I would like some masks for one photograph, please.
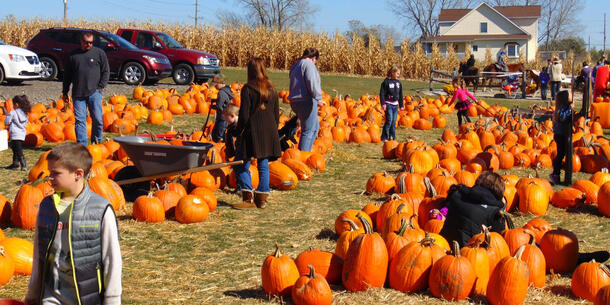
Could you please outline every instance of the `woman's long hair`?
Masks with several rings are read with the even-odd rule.
[[[264,63],[263,59],[259,57],[255,57],[250,60],[247,65],[247,84],[254,87],[258,89],[260,97],[257,107],[260,107],[263,111],[266,107],[265,104],[269,99],[270,95],[276,93],[272,83],[269,79]]]
[[[14,104],[21,108],[24,113],[30,113],[31,109],[31,104],[27,96],[25,95],[17,95],[12,98]]]

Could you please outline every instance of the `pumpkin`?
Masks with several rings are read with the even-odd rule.
[[[493,271],[488,284],[487,293],[487,300],[493,305],[501,304],[506,305],[518,305],[524,302],[527,295],[529,272],[528,265],[521,260],[522,255],[525,247],[523,246],[516,251],[514,257],[507,256],[501,260]]]
[[[524,213],[530,213],[537,216],[541,216],[545,215],[548,207],[549,201],[549,196],[548,194],[543,186],[531,180],[527,185],[520,186],[522,187],[517,186],[519,199],[519,210]]]
[[[209,172],[211,171],[204,170],[206,171],[201,171],[195,172],[190,174],[190,184],[194,187],[204,187],[213,190],[217,189],[216,188],[216,180],[214,176]]]
[[[394,140],[384,141],[382,148],[382,154],[385,159],[392,159],[396,158],[395,151],[396,153],[396,147],[400,144],[396,141]]]
[[[343,218],[342,221],[347,222],[350,227],[350,229],[342,232],[339,237],[336,244],[335,253],[338,256],[345,261],[351,242],[356,239],[359,235],[364,233],[364,227],[359,227],[355,222],[348,218]]]
[[[396,194],[392,194],[383,204],[379,210],[376,215],[375,225],[378,232],[382,232],[385,228],[385,223],[387,220],[389,218],[397,212],[399,206],[405,202],[400,196]],[[415,213],[411,210],[409,211],[410,205],[406,205],[407,211],[404,211],[410,214]]]
[[[354,227],[350,223],[345,221],[345,219],[349,219],[355,223],[357,227],[362,227],[362,233],[364,233],[364,228],[362,223],[357,215],[361,214],[360,215],[371,223],[370,217],[366,214],[362,215],[361,210],[350,210],[343,211],[336,219],[335,224],[335,231],[339,236],[345,231],[350,230]]]
[[[509,248],[510,255],[514,255],[517,249],[524,245],[528,243],[530,239],[530,235],[525,231],[525,228],[515,228],[513,223],[510,217],[505,217],[508,224],[508,229],[503,231],[502,234]]]
[[[28,230],[34,229],[36,225],[36,219],[40,204],[43,199],[43,195],[41,190],[28,184],[24,184],[19,190],[14,200],[11,214],[12,212],[11,218],[14,225],[20,228]]]
[[[204,201],[208,206],[209,212],[213,212],[217,207],[217,200],[216,196],[213,191],[207,188],[203,187],[197,187],[190,192],[190,195],[194,195],[198,197]]]
[[[610,304],[610,285],[606,285],[598,290],[598,292],[594,301],[594,305],[605,305]]]
[[[327,282],[323,276],[316,272],[316,270],[313,265],[308,265],[310,272],[299,277],[292,288],[292,301],[297,305],[330,305],[332,302],[332,292]]]
[[[557,207],[566,209],[575,207],[580,204],[584,203],[586,199],[586,194],[579,190],[571,187],[567,187],[553,193],[551,200],[552,204]]]
[[[541,218],[536,218],[531,220],[523,226],[525,227],[523,228],[527,229],[535,235],[536,242],[539,243],[545,233],[553,229],[551,225],[545,220]]]
[[[281,162],[283,163],[287,166],[295,173],[299,180],[302,180],[307,181],[311,179],[313,175],[311,169],[304,163],[299,160],[293,159],[288,159],[284,161]]]
[[[385,237],[389,232],[397,231],[401,227],[403,218],[409,218],[412,216],[414,216],[412,208],[404,203],[401,203],[397,208],[394,214],[387,218],[384,223],[384,228],[380,231],[381,235]]]
[[[153,196],[151,192],[147,195],[140,196],[134,201],[133,208],[133,217],[139,221],[152,223],[161,222],[165,221],[165,210],[163,204],[159,198]]]
[[[275,248],[276,247],[274,254],[267,256],[262,267],[262,285],[265,293],[271,296],[286,296],[290,294],[293,287],[299,277],[299,271],[294,261],[289,257],[280,252],[279,247],[276,242]]]
[[[326,169],[326,165],[324,157],[319,153],[315,152],[314,152],[307,158],[305,162],[309,167],[318,172],[322,172]]]
[[[332,283],[339,284],[341,281],[341,276],[343,261],[339,256],[331,252],[310,248],[310,250],[303,252],[296,257],[295,262],[301,276],[309,273],[309,269],[308,266],[312,266],[316,268],[318,274],[324,277],[328,283]]]
[[[490,232],[488,227],[482,224],[482,232],[473,236],[468,242],[468,244],[475,242],[478,240],[485,240],[489,247],[494,248],[497,255],[498,261],[503,258],[510,255],[510,250],[505,240],[499,233],[495,232]]]
[[[530,231],[526,229],[525,233],[530,235],[530,239],[528,244],[526,244],[521,258],[527,265],[529,270],[529,278],[528,282],[534,286],[534,287],[541,288],[545,287],[546,275],[546,261],[542,252],[535,244],[536,238],[534,234]]]
[[[175,212],[175,208],[177,204],[181,197],[178,193],[166,189],[164,190],[160,190],[154,193],[154,196],[158,198],[161,202],[163,206],[165,213],[166,218],[174,216]]]
[[[28,174],[28,181],[32,182],[33,181],[37,180],[37,179],[46,177],[51,173],[49,173],[47,157],[51,150],[49,150],[40,156],[40,157],[37,162],[30,170]]]
[[[476,276],[474,269],[469,259],[460,255],[459,244],[455,240],[453,243],[453,255],[448,255],[444,256],[434,263],[430,271],[429,284],[430,292],[436,297],[451,301],[454,301],[466,299],[471,292],[475,284]]]
[[[552,270],[556,273],[568,273],[573,271],[576,266],[578,259],[578,251],[579,249],[578,240],[575,234],[567,230],[559,228],[545,233],[540,242],[540,246],[545,258],[547,271]]]
[[[610,270],[603,264],[594,261],[581,263],[574,271],[572,275],[571,287],[572,291],[577,297],[591,301],[594,301],[597,294],[600,289],[605,286],[610,285]]]
[[[175,217],[178,222],[185,224],[200,222],[204,221],[209,215],[209,208],[207,204],[199,197],[194,195],[186,195],[181,198],[178,202],[175,209]]]
[[[27,275],[31,275],[32,271],[33,258],[34,246],[30,241],[20,238],[11,237],[13,238],[7,238],[1,241],[0,242],[0,246],[4,248],[5,255],[11,258],[14,264],[14,270],[15,274]]]
[[[424,176],[418,173],[413,172],[413,168],[414,167],[410,166],[410,170],[405,172],[401,172],[397,177],[395,181],[395,192],[400,194],[404,193],[415,192],[425,196],[426,188],[424,181]]]
[[[389,263],[393,260],[399,251],[405,246],[414,241],[417,242],[421,241],[426,235],[424,231],[420,229],[413,226],[413,218],[417,217],[416,215],[412,215],[408,221],[405,217],[401,217],[400,228],[396,231],[391,231],[384,235],[384,239],[388,251]]]
[[[586,198],[585,203],[592,204],[590,203],[595,203],[599,200],[598,199],[599,186],[589,180],[583,180],[585,179],[581,180],[575,181],[572,187],[584,193]]]
[[[115,211],[121,209],[125,207],[125,198],[121,188],[120,188],[116,182],[107,178],[95,176],[88,180],[89,186],[92,191],[103,197],[109,201]]]
[[[427,288],[431,268],[435,262],[445,255],[444,249],[435,244],[431,237],[426,237],[420,241],[410,243],[401,249],[392,260],[390,265],[388,278],[390,287],[397,290],[407,293],[412,293],[422,291]]]
[[[173,191],[177,193],[182,197],[186,196],[187,194],[186,189],[182,184],[174,182],[167,184],[167,189],[171,191]]]
[[[475,284],[472,291],[472,294],[477,295],[486,295],[487,286],[491,272],[490,268],[491,266],[490,262],[490,258],[485,248],[481,247],[483,241],[480,240],[476,243],[470,244],[462,248],[460,254],[464,257],[468,259],[473,267],[476,278]]]
[[[4,195],[0,194],[0,225],[6,224],[10,223],[11,219],[11,205],[7,198]],[[0,233],[0,241],[4,237],[2,233]]]
[[[377,173],[372,176],[368,180],[366,184],[366,192],[372,194],[372,193],[387,194],[393,192],[395,185],[395,181],[393,177],[384,171],[383,173]]]
[[[342,281],[347,290],[352,291],[363,291],[375,287],[382,287],[385,281],[388,268],[388,255],[386,246],[383,240],[379,234],[373,231],[370,223],[364,217],[359,217],[365,228],[365,233],[358,236],[350,245],[344,263],[342,271]]]
[[[598,202],[597,200],[599,212],[607,217],[610,217],[610,181],[605,183],[599,188],[598,197]]]
[[[0,246],[0,285],[4,285],[4,284],[8,283],[13,276],[15,272],[15,267],[14,263],[10,257],[8,257],[5,251],[3,246]]]
[[[296,175],[289,167],[278,161],[274,161],[269,163],[269,172],[270,178],[269,182],[271,187],[276,189],[283,190],[291,190],[297,187],[298,182],[298,178]]]

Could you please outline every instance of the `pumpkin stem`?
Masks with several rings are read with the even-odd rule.
[[[430,195],[430,197],[434,198],[438,196],[438,194],[435,188],[432,184],[430,178],[426,176],[425,178],[424,176],[424,183],[428,192]]]
[[[355,231],[360,229],[358,225],[352,220],[348,218],[343,218],[342,221],[347,222],[350,226],[350,231]]]
[[[535,246],[535,236],[533,232],[532,231],[528,229],[524,229],[524,233],[528,234],[529,235],[530,235],[529,245]]]
[[[276,248],[274,253],[274,257],[279,258],[282,256],[282,253],[280,252],[278,243],[276,241],[275,245],[275,249]]]
[[[361,213],[358,213],[356,216],[361,222],[363,225],[365,230],[365,234],[370,234],[374,233],[373,229],[372,229],[371,225],[366,218],[363,217]]]
[[[6,256],[4,246],[0,246],[0,256],[4,257]]]
[[[504,218],[507,223],[508,228],[511,230],[515,228],[514,223],[512,220],[510,216],[510,214],[503,210],[501,210],[500,213],[500,215]]]
[[[425,232],[425,236],[424,239],[421,240],[420,243],[422,246],[431,247],[433,244],[434,246],[435,239],[428,234],[428,232]]]
[[[525,249],[525,245],[523,245],[518,248],[520,249],[518,249],[513,257],[518,259],[521,260],[522,255]]]
[[[460,257],[460,249],[459,244],[458,242],[454,240],[452,246],[453,255],[456,257]]]
[[[601,264],[601,262],[599,265],[603,272],[605,272],[608,277],[610,277],[610,268],[608,268],[605,264]],[[595,260],[592,261],[595,262]]]
[[[399,204],[398,208],[397,206],[396,214],[400,214],[402,210],[405,206],[405,205],[406,204],[403,203]]]
[[[308,267],[310,271],[308,275],[309,278],[312,279],[315,277],[315,269],[313,265],[309,265],[306,267]]]
[[[409,224],[408,224],[406,219],[405,217],[401,217],[401,221],[399,231],[398,230],[397,235],[402,236],[404,236],[404,232],[405,233],[407,228]]]

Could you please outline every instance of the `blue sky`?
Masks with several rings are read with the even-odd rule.
[[[111,17],[115,19],[126,20],[141,19],[160,20],[193,24],[195,0],[68,0],[68,18],[88,18],[103,19]],[[352,19],[358,19],[368,26],[378,24],[392,26],[409,37],[413,37],[413,30],[408,29],[394,16],[385,0],[310,0],[311,4],[319,9],[317,15],[311,18],[315,31],[333,32],[338,31],[343,32],[348,29],[348,21]],[[607,37],[606,48],[610,50],[610,4],[608,0],[584,0],[580,19],[584,29],[580,32],[586,43],[591,36],[591,45],[600,50],[603,46],[603,12],[607,13]],[[21,17],[63,18],[63,0],[21,0],[5,3],[0,14],[0,19],[10,14]],[[217,25],[218,21],[216,14],[218,10],[233,10],[237,3],[233,0],[199,0],[199,23]]]

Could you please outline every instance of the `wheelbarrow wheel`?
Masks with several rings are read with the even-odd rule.
[[[125,185],[121,185],[126,201],[130,202],[134,202],[139,196],[143,195],[147,195],[150,189],[150,182],[145,181]],[[114,177],[115,181],[120,182],[118,181],[129,179],[143,177],[143,176],[135,166],[126,166],[118,171]]]

